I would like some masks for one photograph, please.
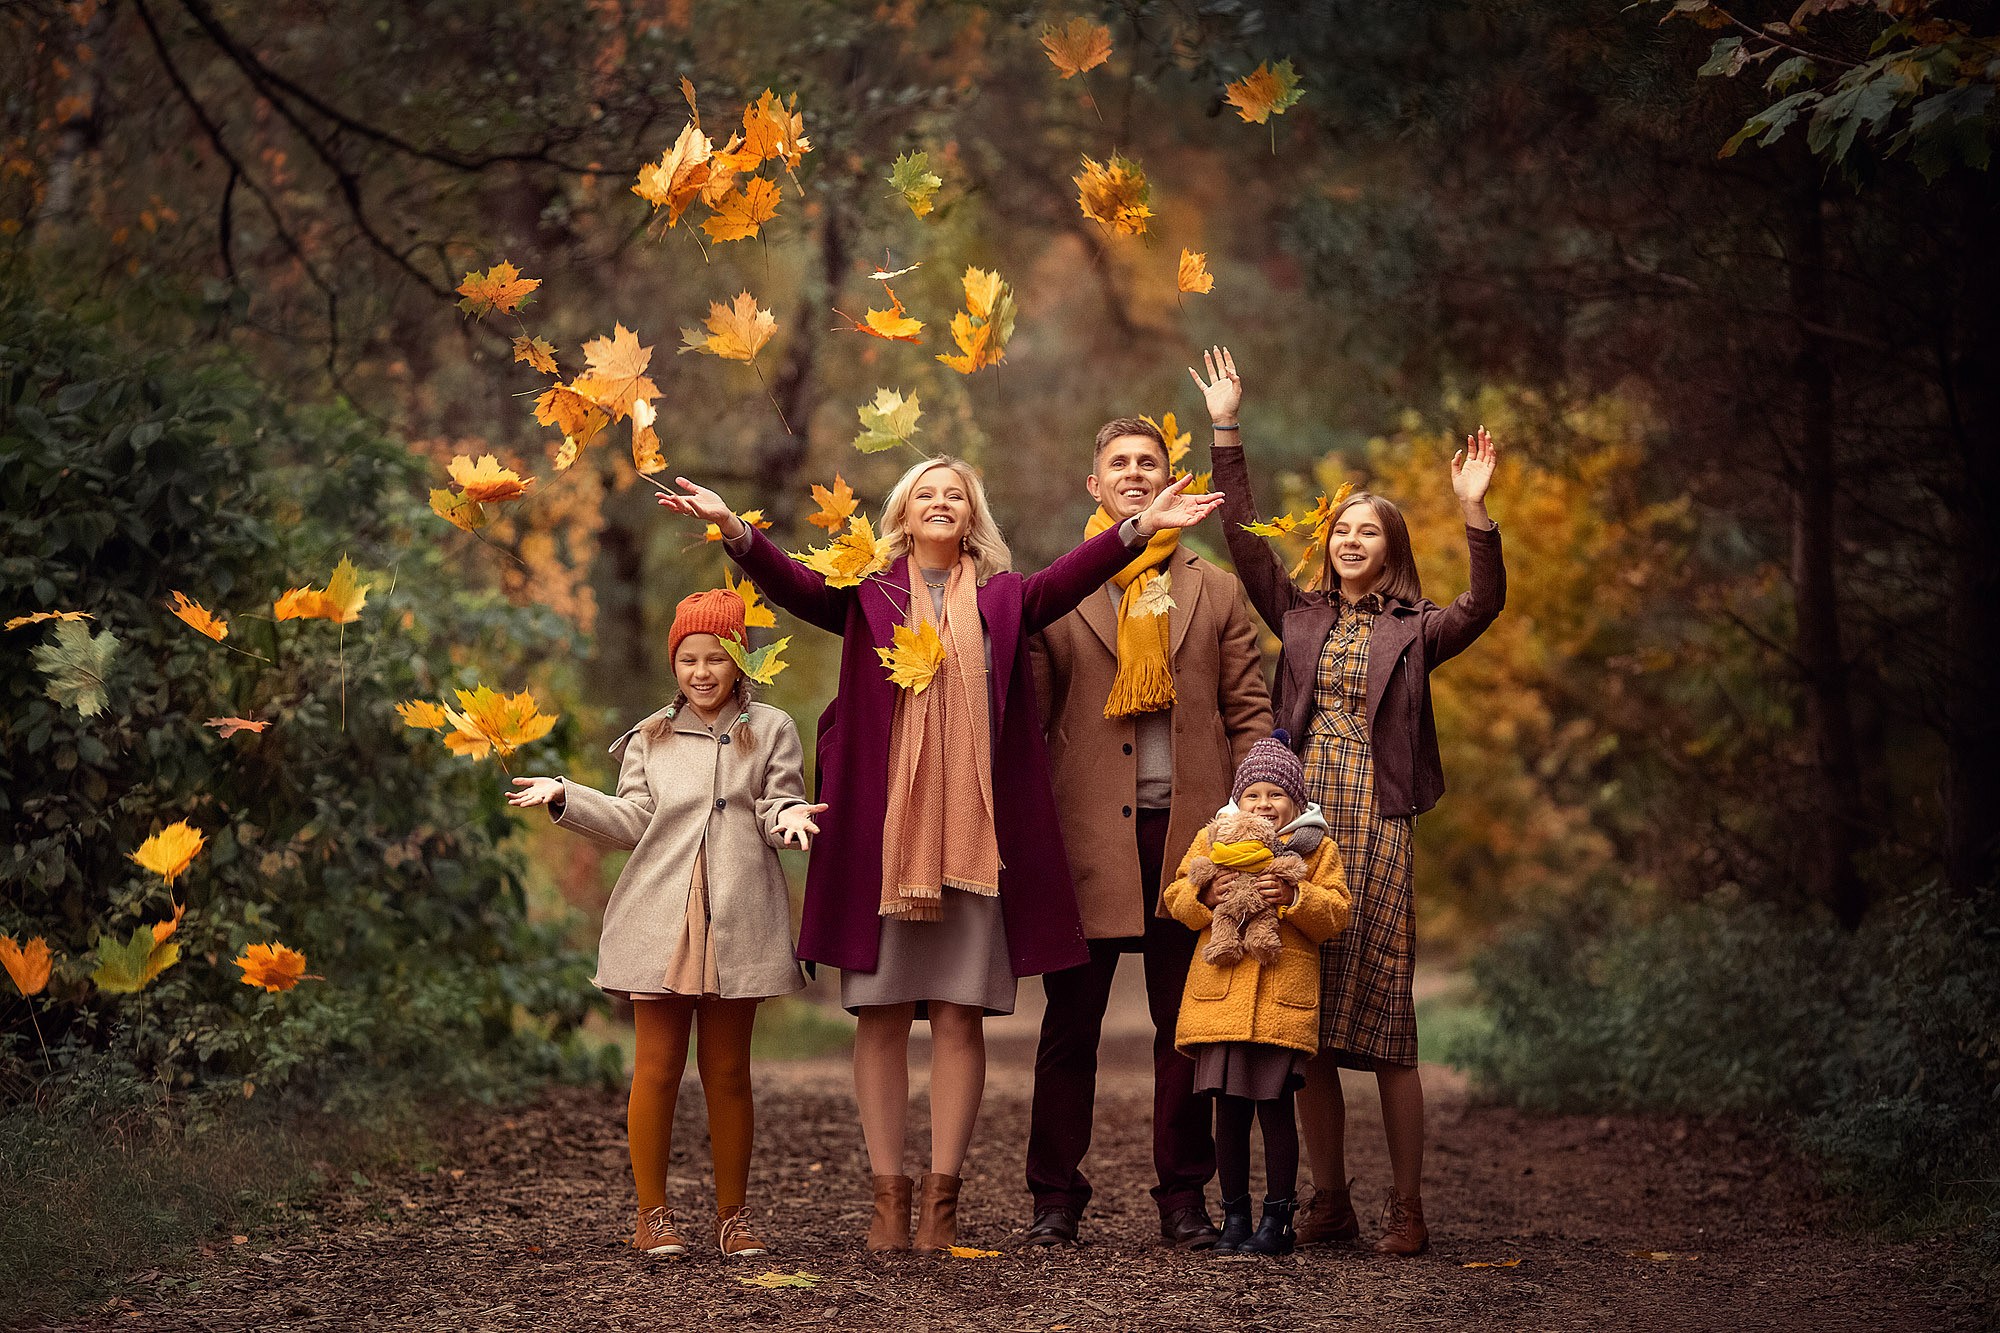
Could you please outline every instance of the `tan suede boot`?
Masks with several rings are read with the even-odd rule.
[[[936,1173],[929,1173],[922,1177],[917,1232],[913,1247],[917,1252],[934,1254],[946,1251],[957,1242],[957,1204],[962,1181],[960,1177]]]
[[[1317,1244],[1352,1245],[1358,1241],[1360,1232],[1358,1219],[1351,1204],[1351,1179],[1345,1188],[1316,1190],[1296,1219],[1297,1240],[1300,1245]]]
[[[914,1181],[905,1175],[883,1176],[873,1176],[874,1211],[867,1237],[867,1249],[873,1253],[903,1251],[911,1249],[910,1216]]]
[[[1424,1253],[1428,1248],[1428,1232],[1425,1224],[1420,1197],[1404,1197],[1392,1190],[1384,1204],[1382,1219],[1387,1231],[1372,1245],[1373,1252],[1381,1255],[1412,1256]]]

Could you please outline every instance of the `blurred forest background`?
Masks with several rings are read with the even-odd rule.
[[[616,1061],[581,1036],[595,919],[617,867],[505,812],[500,765],[458,757],[398,720],[393,703],[481,683],[535,694],[562,721],[508,765],[609,780],[602,745],[671,694],[664,633],[680,596],[722,581],[720,549],[659,515],[617,432],[559,473],[507,320],[458,308],[460,278],[504,259],[542,283],[521,318],[565,360],[621,323],[651,347],[666,465],[765,513],[788,549],[818,543],[809,489],[843,475],[871,512],[910,453],[858,454],[856,410],[885,386],[922,398],[918,446],[978,462],[1021,565],[1037,568],[1081,538],[1091,434],[1111,415],[1177,413],[1203,471],[1207,436],[1185,368],[1208,343],[1230,344],[1248,383],[1245,429],[1263,513],[1300,508],[1349,479],[1404,503],[1431,595],[1462,591],[1465,557],[1445,470],[1456,439],[1483,421],[1505,450],[1492,506],[1507,535],[1511,600],[1494,630],[1434,680],[1450,795],[1419,829],[1423,947],[1476,976],[1480,1003],[1446,1050],[1497,1096],[1545,1107],[1599,1106],[1768,1116],[1881,1218],[1993,1238],[2000,1141],[2000,955],[2000,188],[1992,171],[2000,6],[1939,0],[1707,3],[1144,0],[1066,6],[869,0],[10,1],[0,8],[0,610],[88,610],[120,642],[97,717],[51,701],[29,652],[58,631],[38,624],[5,635],[0,931],[55,946],[48,989],[0,1005],[0,1146],[24,1200],[53,1178],[131,1188],[70,1126],[117,1124],[129,1145],[171,1141],[176,1216],[220,1216],[243,1188],[220,1144],[292,1144],[299,1116],[321,1118],[301,1179],[399,1088],[494,1097],[545,1076],[610,1077]],[[697,243],[690,221],[663,233],[630,187],[686,124],[685,76],[718,143],[746,101],[794,94],[812,145],[757,239]],[[344,554],[373,580],[361,621],[340,627],[242,619],[228,651],[167,615],[170,588],[222,611],[323,581]],[[1002,273],[1020,305],[1005,364],[962,377],[934,361],[968,264]],[[92,989],[92,948],[170,911],[185,902],[182,961],[139,996]],[[451,456],[493,454],[537,484],[473,535],[425,507]],[[668,354],[679,330],[746,289],[778,322],[756,365]],[[1144,166],[1153,214],[1145,236],[1116,235],[1080,213],[1073,175],[1115,152]],[[768,694],[808,726],[832,690],[836,645],[782,619],[793,664]],[[125,857],[148,832],[188,817],[211,841],[173,897]],[[324,979],[276,996],[241,986],[217,961],[280,936]],[[884,304],[870,272],[921,263],[895,290],[928,328],[923,346],[859,337],[839,314]],[[1304,99],[1261,125],[1240,118],[1224,86],[1289,58]],[[1109,28],[1110,60],[1061,79],[1039,38],[1074,17]],[[933,212],[917,217],[887,178],[914,151],[942,178]],[[1176,290],[1180,250],[1206,254],[1212,293]],[[8,1196],[6,1251],[49,1229]],[[270,732],[219,739],[203,717],[268,717]]]

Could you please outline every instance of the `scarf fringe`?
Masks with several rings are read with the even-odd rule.
[[[1150,655],[1135,655],[1135,660],[1127,660],[1122,651],[1119,668],[1105,706],[1104,715],[1107,719],[1116,719],[1172,707],[1176,701],[1173,678],[1169,667],[1162,658]],[[1125,646],[1121,635],[1121,649]]]

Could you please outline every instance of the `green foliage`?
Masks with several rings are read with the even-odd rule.
[[[0,932],[46,935],[63,958],[37,1010],[56,1072],[72,1075],[98,1055],[126,1063],[155,1094],[247,1095],[295,1080],[333,1096],[364,1066],[412,1072],[441,1085],[478,1088],[500,1067],[555,1067],[578,1052],[571,1035],[588,1000],[586,960],[561,946],[557,927],[530,922],[497,767],[460,759],[395,716],[393,702],[521,673],[571,645],[555,617],[457,586],[430,540],[415,540],[421,465],[343,407],[294,410],[225,368],[190,374],[118,355],[75,321],[16,301],[0,305],[0,609],[84,609],[122,646],[109,670],[108,704],[93,716],[47,698],[27,648],[39,631],[58,649],[84,626],[15,630],[0,676]],[[288,587],[321,583],[342,553],[361,563],[374,587],[356,624],[273,620],[271,601]],[[150,946],[144,924],[170,915],[175,897],[189,909],[174,938],[181,960],[137,996],[101,995],[85,979],[91,964]],[[277,995],[246,988],[230,961],[248,944],[278,940],[304,951],[318,980]],[[209,843],[171,892],[126,857],[150,832],[186,817]],[[0,1009],[0,1101],[19,1097],[45,1072],[27,1007],[17,999]],[[232,621],[228,647],[191,632],[165,609],[169,588],[182,590]],[[270,719],[269,731],[221,739],[201,723],[214,714]],[[571,738],[566,723],[523,757],[548,763]]]

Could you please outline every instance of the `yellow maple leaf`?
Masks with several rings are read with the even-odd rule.
[[[1001,1257],[1001,1251],[953,1245],[947,1248],[952,1257],[962,1259],[988,1259]]]
[[[738,514],[739,520],[746,525],[765,531],[771,527],[773,521],[766,517],[761,509],[755,509]],[[704,541],[718,543],[723,540],[717,524],[707,524],[704,530]]]
[[[757,102],[746,106],[743,117],[744,153],[758,163],[767,160],[779,160],[789,174],[794,172],[805,154],[812,150],[811,140],[803,134],[803,116],[797,112],[797,93],[792,94],[788,102],[779,100],[773,90],[767,88]]]
[[[480,504],[509,501],[521,498],[534,482],[532,477],[524,479],[512,470],[501,466],[494,454],[481,455],[476,463],[466,455],[455,455],[447,466],[452,482],[457,484],[466,498]]]
[[[1113,154],[1108,165],[1099,163],[1086,155],[1082,161],[1083,173],[1072,178],[1079,189],[1079,204],[1083,215],[1109,228],[1114,234],[1143,235],[1148,229],[1150,187],[1142,167],[1121,155]]]
[[[466,496],[444,488],[432,488],[429,492],[430,507],[434,513],[466,532],[471,532],[485,525],[488,520],[483,507]]]
[[[41,992],[47,985],[52,970],[52,953],[46,939],[38,936],[21,945],[10,935],[0,937],[0,962],[23,997],[30,997]]]
[[[250,944],[233,962],[243,973],[241,980],[244,984],[263,988],[268,994],[292,990],[301,980],[325,978],[305,974],[306,959],[303,953],[275,941],[269,944]]]
[[[494,265],[486,273],[467,272],[457,290],[464,299],[458,303],[461,309],[477,318],[496,310],[502,313],[515,313],[541,283],[539,279],[522,278],[518,269],[510,263],[503,261]]]
[[[244,731],[261,734],[270,724],[270,720],[256,720],[237,717],[216,717],[205,720],[204,726],[217,729],[220,739],[229,739],[239,732]]]
[[[419,699],[401,702],[395,705],[395,709],[408,728],[438,731],[448,725],[450,720],[444,708],[434,702]]]
[[[219,642],[228,636],[230,630],[224,621],[178,591],[170,591],[175,603],[172,609],[173,615],[200,633]]]
[[[567,437],[576,437],[580,444],[585,444],[610,422],[609,414],[571,385],[556,385],[544,390],[536,399],[534,412],[537,423],[556,426]]]
[[[933,621],[927,620],[914,630],[905,625],[895,626],[891,648],[876,648],[879,659],[888,670],[891,684],[921,695],[945,662],[945,647]]]
[[[1206,266],[1206,254],[1193,252],[1183,248],[1178,265],[1177,289],[1183,293],[1206,294],[1213,290],[1214,278]]]
[[[1157,421],[1148,415],[1140,418],[1160,431],[1167,450],[1167,459],[1170,469],[1175,467],[1191,448],[1191,433],[1179,432],[1176,414],[1168,411]]]
[[[862,320],[858,321],[840,311],[835,312],[848,320],[852,330],[881,339],[921,343],[920,333],[925,326],[923,322],[907,315],[903,305],[892,289],[885,284],[883,288],[892,305],[886,310],[866,309]]]
[[[863,579],[887,566],[891,542],[886,538],[877,538],[868,519],[858,515],[851,521],[848,531],[824,547],[812,548],[804,554],[794,553],[792,557],[821,575],[829,587],[840,588],[858,586]]]
[[[658,414],[650,400],[641,398],[634,401],[630,410],[633,429],[632,450],[635,469],[643,474],[650,474],[664,470],[667,464],[661,451],[658,436],[654,428]]]
[[[746,678],[756,684],[769,685],[790,664],[782,660],[781,655],[790,642],[790,636],[786,636],[753,652],[747,650],[736,639],[725,638],[720,641],[725,652]]]
[[[781,196],[777,183],[762,177],[752,177],[742,189],[726,194],[714,204],[715,213],[702,224],[702,230],[717,242],[740,240],[757,235],[763,223],[775,217]]]
[[[551,374],[557,373],[558,367],[554,354],[554,346],[542,337],[531,337],[524,334],[515,337],[512,341],[513,361],[517,363],[526,362],[539,371]]]
[[[274,605],[274,617],[278,620],[317,618],[344,624],[356,622],[371,584],[359,583],[357,567],[344,555],[335,568],[326,588],[318,590],[307,587],[294,588],[282,595]]]
[[[546,735],[560,716],[541,713],[531,692],[525,691],[505,696],[481,684],[473,690],[455,690],[461,710],[443,709],[455,730],[445,736],[446,747],[474,758],[483,757],[490,748],[503,756]]]
[[[161,875],[169,887],[189,866],[205,845],[205,835],[191,826],[187,821],[181,819],[146,838],[138,850],[127,855],[130,859],[145,869]]]
[[[820,508],[806,520],[811,524],[820,527],[833,534],[847,523],[857,506],[857,501],[851,486],[837,473],[832,489],[816,484],[811,485],[811,495]]]
[[[1065,81],[1108,61],[1112,49],[1110,32],[1107,26],[1092,23],[1089,19],[1078,16],[1059,28],[1052,25],[1045,26],[1040,42]]]
[[[962,279],[968,308],[955,314],[949,326],[960,354],[939,354],[936,359],[962,374],[971,374],[982,368],[1004,362],[1005,347],[1013,331],[1016,309],[1011,290],[996,272],[969,267]]]
[[[736,580],[726,568],[724,574],[726,589],[737,596],[744,604],[745,624],[746,628],[774,628],[777,623],[776,616],[769,606],[763,603],[759,593],[753,582],[747,578]]]
[[[71,611],[46,611],[12,617],[5,622],[5,629],[10,631],[25,626],[49,621],[68,622],[95,619],[90,613]]]
[[[642,167],[632,191],[654,206],[655,210],[665,208],[668,214],[667,227],[675,226],[688,206],[699,197],[712,176],[712,144],[696,122],[684,127],[674,145],[664,153],[658,163]]]
[[[750,362],[775,334],[777,321],[769,311],[759,308],[754,297],[746,290],[738,295],[730,306],[711,301],[706,322],[708,334],[687,328],[682,329],[684,342],[679,352],[697,351],[728,359]]]
[[[1243,122],[1265,124],[1272,114],[1282,114],[1303,97],[1303,91],[1298,87],[1299,78],[1288,58],[1274,65],[1261,64],[1249,76],[1225,86],[1225,100],[1237,109],[1240,118]]]
[[[621,324],[615,324],[613,334],[586,342],[582,348],[590,369],[574,379],[568,387],[575,393],[609,414],[614,421],[625,418],[635,400],[657,398],[660,390],[644,373],[650,364],[653,349],[639,344],[634,334]]]

